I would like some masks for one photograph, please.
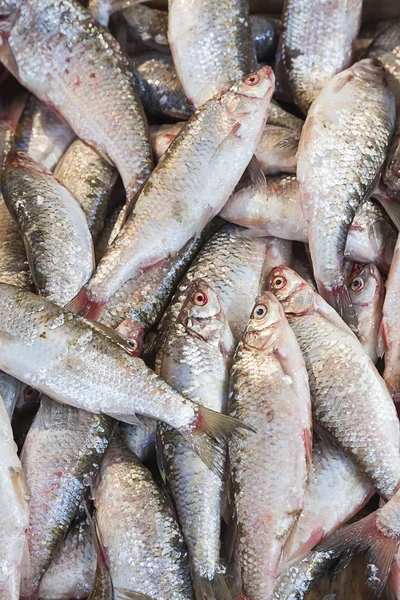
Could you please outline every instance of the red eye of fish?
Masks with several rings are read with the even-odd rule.
[[[259,304],[261,305],[257,305],[254,310],[254,318],[257,319],[261,319],[268,313],[267,308],[265,305]]]
[[[199,306],[204,306],[207,304],[208,300],[207,295],[201,292],[197,292],[194,297],[195,304]]]
[[[253,73],[249,75],[244,79],[244,83],[250,86],[253,86],[258,84],[260,80],[260,78],[258,74],[257,73]]]
[[[286,286],[287,281],[284,277],[280,276],[277,276],[272,280],[271,285],[275,290],[279,290]]]
[[[361,291],[364,287],[364,282],[362,278],[360,277],[355,277],[350,286],[353,291]]]

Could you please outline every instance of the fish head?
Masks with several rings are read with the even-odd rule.
[[[296,315],[298,316],[308,313],[314,309],[314,292],[311,286],[304,280],[293,270],[285,266],[279,266],[272,269],[267,282],[267,287],[280,302],[286,314]]]
[[[384,291],[384,286],[382,278],[377,267],[373,264],[361,265],[355,263],[351,276],[351,281],[349,285],[349,290],[352,301],[355,306],[362,307],[368,306],[375,302],[379,302],[383,299]]]
[[[221,96],[222,99],[227,98],[227,110],[231,118],[240,121],[246,116],[254,113],[258,113],[263,106],[265,106],[265,118],[267,113],[267,109],[275,87],[275,77],[272,68],[268,66],[264,66],[248,75],[242,80],[237,83],[227,92]]]
[[[210,285],[205,280],[198,278],[191,282],[188,288],[187,294],[178,318],[178,322],[184,326],[188,333],[207,341],[211,340],[221,329],[225,325],[226,321],[219,299],[216,293]]]
[[[369,58],[363,59],[357,62],[352,66],[351,71],[353,76],[357,79],[374,84],[379,83],[386,84],[387,80],[386,72],[382,63],[380,60],[374,57],[375,58]]]
[[[262,351],[273,350],[275,343],[279,336],[280,325],[285,318],[283,309],[279,302],[271,292],[265,291],[258,295],[244,334],[243,341],[246,346]]]
[[[13,149],[8,153],[3,171],[7,171],[16,168],[20,168],[27,169],[33,171],[51,175],[51,172],[37,163],[27,154],[23,152]]]

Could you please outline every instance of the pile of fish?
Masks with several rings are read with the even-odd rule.
[[[323,574],[337,575],[358,552],[367,554],[366,582],[378,597],[386,587],[388,597],[400,599],[400,160],[400,18],[361,26],[362,0],[285,0],[283,15],[251,14],[247,0],[169,0],[168,13],[136,0],[55,0],[1,0],[0,5],[0,600],[301,600]]]

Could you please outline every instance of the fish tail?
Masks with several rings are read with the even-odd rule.
[[[336,310],[353,331],[357,330],[358,323],[356,313],[351,298],[348,287],[344,283],[328,287],[324,286],[321,282],[317,281],[318,291],[323,298]]]
[[[210,580],[204,577],[197,575],[193,575],[193,587],[195,596],[195,600],[232,600],[232,598],[224,577],[222,574],[216,573],[214,579]]]
[[[78,314],[92,320],[97,321],[101,314],[107,301],[96,302],[89,295],[87,290],[84,288],[66,305],[65,309],[70,312]]]
[[[241,429],[245,429],[254,432],[254,429],[235,418],[214,411],[198,405],[195,419],[188,428],[179,430],[193,449],[210,469],[220,478],[224,480],[226,461],[226,441]]]
[[[357,522],[343,527],[319,545],[316,550],[329,553],[339,560],[335,568],[335,574],[347,566],[355,554],[367,552],[367,585],[374,590],[374,596],[379,597],[385,587],[391,567],[395,558],[400,541],[400,536],[388,536],[378,527],[377,520],[378,510]]]

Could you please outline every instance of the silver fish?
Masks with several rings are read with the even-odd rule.
[[[65,186],[78,201],[86,215],[89,229],[94,241],[96,241],[104,224],[105,214],[110,196],[117,177],[115,169],[96,152],[78,139],[71,145],[58,163],[54,172],[55,177]]]
[[[311,458],[312,435],[311,430],[311,402],[306,369],[302,355],[294,334],[291,330],[281,306],[270,292],[263,292],[258,297],[242,340],[235,353],[231,374],[231,403],[230,414],[240,418],[257,429],[257,433],[251,433],[229,443],[229,457],[232,470],[234,497],[237,520],[237,539],[244,596],[256,600],[261,600],[271,597],[283,547],[303,507]]]
[[[335,560],[334,552],[316,550],[312,552],[302,560],[290,567],[276,579],[274,590],[271,600],[303,600],[309,591],[322,575],[326,573]]]
[[[19,226],[23,235],[33,279],[39,292],[61,305],[67,304],[90,277],[94,268],[93,246],[85,215],[78,203],[66,188],[59,183],[51,173],[20,152],[10,152],[2,176],[2,191],[6,204]]]
[[[119,430],[121,438],[130,450],[142,461],[148,460],[154,458],[156,445],[157,421],[144,417],[142,425],[132,425],[120,422],[119,426]]]
[[[268,124],[265,127],[255,153],[257,159],[264,174],[281,173],[295,173],[297,162],[297,152],[300,135],[298,132],[280,126]]]
[[[177,320],[170,329],[164,345],[159,372],[161,376],[183,394],[198,403],[220,412],[227,412],[229,370],[235,347],[235,342],[215,291],[203,280],[196,279],[192,281],[186,291],[187,295]],[[188,549],[195,595],[198,600],[219,598],[222,583],[216,580],[223,579],[219,572],[220,530],[223,496],[223,484],[204,464],[180,435],[162,424],[159,429],[165,465],[166,477],[171,488],[179,520]]]
[[[42,103],[39,99],[32,95],[28,101],[18,125],[15,143],[15,148],[19,151],[26,153],[36,162],[52,172],[61,157],[76,137],[74,131],[52,111],[49,107]]]
[[[219,211],[227,200],[251,159],[265,124],[269,103],[274,87],[274,76],[270,67],[263,67],[235,85],[222,95],[206,102],[187,123],[172,145],[164,159],[158,164],[139,195],[133,211],[120,233],[99,264],[94,276],[76,300],[72,308],[82,311],[90,318],[97,319],[109,299],[125,281],[134,278],[144,269],[179,251],[192,238],[199,234],[205,226]],[[226,170],[227,162],[232,166]]]
[[[236,81],[240,80],[254,68],[255,51],[252,42],[248,2],[244,0],[236,0],[222,4],[217,0],[169,0],[168,25],[168,38],[177,73],[187,97],[197,108],[212,97],[227,89]]]
[[[371,58],[377,58],[383,65],[388,75],[388,83],[391,90],[395,97],[397,106],[400,107],[400,60],[399,56],[400,44],[400,19],[396,19],[391,21],[385,22],[383,29],[368,49],[367,56]]]
[[[121,441],[114,440],[110,444],[101,466],[99,486],[96,491],[95,500],[98,528],[104,547],[116,596],[120,588],[154,600],[191,600],[192,593],[187,552],[181,532],[162,493],[154,482],[150,473]]]
[[[301,133],[302,129],[304,125],[304,121],[288,112],[284,109],[274,100],[272,100],[270,106],[268,116],[268,124],[273,125],[285,127],[294,131]]]
[[[181,122],[177,123],[164,125],[158,125],[150,126],[150,136],[155,160],[157,164],[162,158],[171,144],[174,140],[185,124],[185,122]]]
[[[45,103],[54,108],[82,140],[106,156],[116,166],[123,180],[129,204],[152,170],[152,160],[146,121],[140,101],[135,91],[129,69],[129,64],[112,35],[97,23],[79,3],[71,0],[7,0],[7,10],[2,19],[3,42],[0,53],[0,59],[19,81]]]
[[[328,82],[309,111],[299,144],[297,172],[302,209],[309,226],[309,243],[315,277],[319,292],[333,306],[337,308],[346,320],[351,321],[353,317],[351,302],[345,283],[344,253],[347,235],[357,209],[372,192],[380,173],[394,126],[395,108],[393,96],[388,88],[385,75],[381,65],[372,59],[366,59],[357,63]],[[366,109],[360,112],[360,103]]]
[[[277,267],[270,274],[268,287],[280,301],[303,352],[309,377],[314,419],[332,435],[368,477],[382,496],[386,499],[390,498],[399,485],[400,477],[400,428],[393,402],[383,380],[356,337],[335,311],[303,280],[288,267]]]
[[[264,14],[259,13],[250,15],[251,30],[258,62],[261,62],[274,56],[277,47],[281,26],[281,21]]]

